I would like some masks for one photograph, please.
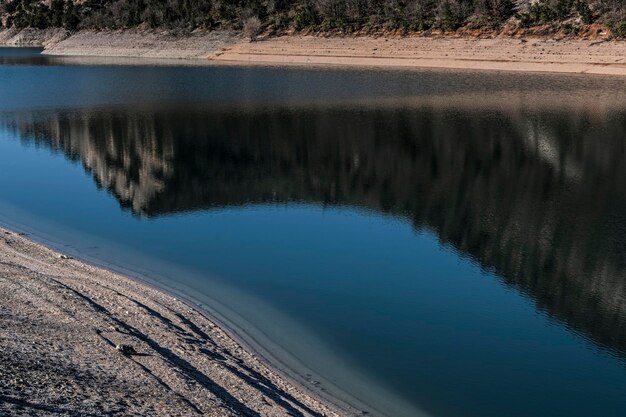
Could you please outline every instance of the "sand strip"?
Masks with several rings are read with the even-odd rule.
[[[373,37],[369,36],[329,37],[295,35],[263,38],[253,43],[234,32],[224,31],[197,31],[183,35],[165,31],[134,29],[119,31],[80,31],[71,35],[65,31],[56,29],[40,31],[27,29],[22,31],[0,31],[0,45],[23,46],[42,46],[46,55],[85,57],[122,57],[126,58],[181,59],[199,64],[275,65],[334,66],[399,68],[436,68],[538,72],[583,73],[613,75],[626,75],[626,41],[598,39],[590,40],[576,38],[554,39],[546,36],[518,38],[506,36],[487,39],[472,37],[439,36]]]
[[[520,39],[505,37],[491,39],[440,37],[400,37],[396,38],[344,37],[285,36],[253,42],[242,41],[217,53],[213,60],[224,62],[282,65],[342,65],[364,67],[440,68],[480,70],[526,71],[626,75],[626,41],[597,41],[574,39],[555,40],[548,38],[530,38]]]
[[[73,260],[6,230],[0,229],[0,408],[0,415],[71,415],[96,416],[116,414],[129,415],[191,416],[196,415],[227,416],[337,416],[341,413],[310,395],[306,390],[280,376],[235,341],[220,327],[186,303],[161,291],[114,273]]]

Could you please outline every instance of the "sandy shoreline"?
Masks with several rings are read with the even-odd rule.
[[[187,303],[156,289],[120,275],[71,259],[4,229],[0,229],[0,333],[2,366],[0,370],[0,415],[108,415],[115,413],[140,415],[283,416],[291,415],[314,416],[340,416],[343,412],[317,399],[303,388],[277,374],[233,339],[221,328]],[[138,354],[125,355],[115,348],[124,345],[131,346]]]
[[[433,37],[412,36],[406,37],[325,37],[296,35],[264,38],[252,43],[235,32],[221,31],[210,32],[198,31],[184,36],[151,30],[106,31],[102,32],[82,31],[72,34],[61,30],[0,31],[0,45],[19,46],[42,46],[44,54],[56,56],[176,59],[196,64],[332,66],[388,68],[435,68],[535,72],[579,73],[613,75],[626,75],[626,41],[594,39],[535,37],[517,38],[505,36],[487,39],[445,36]]]
[[[415,37],[381,38],[365,37],[327,38],[307,36],[287,36],[256,42],[241,42],[216,54],[213,60],[222,62],[285,65],[341,65],[359,67],[416,68],[433,68],[538,72],[582,73],[612,75],[626,75],[626,42],[572,39],[556,40],[548,38],[530,38],[520,39],[505,37],[491,39],[440,37]]]

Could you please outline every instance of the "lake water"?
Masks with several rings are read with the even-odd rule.
[[[626,411],[626,84],[624,78],[482,72],[250,68],[138,65],[130,60],[114,62],[41,57],[35,49],[0,49],[0,222],[81,258],[147,279],[193,300],[231,326],[242,339],[280,367],[325,395],[341,399],[372,415],[465,417],[624,416]]]

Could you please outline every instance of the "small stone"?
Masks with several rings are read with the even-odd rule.
[[[127,356],[136,355],[137,351],[135,349],[132,345],[124,344],[118,344],[117,346],[116,344],[116,349],[121,353]]]

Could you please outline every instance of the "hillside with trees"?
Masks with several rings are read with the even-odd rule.
[[[498,31],[510,23],[522,28],[544,26],[545,32],[558,31],[575,35],[590,25],[597,24],[607,27],[618,37],[626,36],[626,2],[622,0],[253,0],[249,1],[241,0],[1,0],[0,7],[2,28],[43,28],[61,27],[73,31],[83,29],[122,29],[140,26],[188,31],[196,29],[243,29],[248,21],[270,33],[284,33],[288,31],[308,31],[332,33],[380,33],[386,31],[405,33],[436,30],[453,31],[461,29]]]

